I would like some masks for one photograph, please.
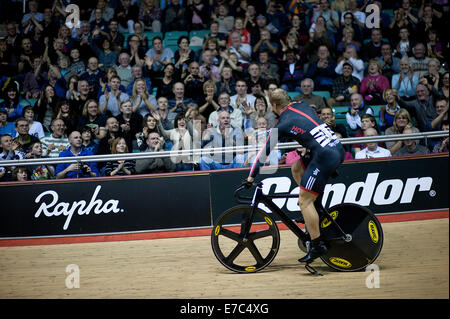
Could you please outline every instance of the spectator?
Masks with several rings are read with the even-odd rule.
[[[7,42],[5,39],[0,39],[0,74],[1,74],[8,77],[14,76],[17,72],[17,58],[15,54],[13,52],[12,48],[8,47]]]
[[[299,85],[305,76],[304,71],[304,66],[301,60],[296,55],[294,51],[287,51],[285,54],[285,59],[282,64],[281,69],[281,83],[280,87],[286,91],[291,92],[301,92],[301,88]]]
[[[264,29],[260,31],[260,37],[259,41],[255,43],[252,47],[252,52],[254,57],[257,57],[259,52],[263,50],[265,50],[269,52],[270,56],[276,56],[279,50],[279,46],[278,43],[271,38],[271,34],[269,30],[265,29]]]
[[[268,103],[266,99],[263,95],[257,95],[255,102],[255,109],[250,109],[251,111],[248,117],[246,113],[244,121],[244,128],[246,131],[250,128],[255,130],[258,126],[258,121],[261,117],[265,119],[265,124],[268,129],[274,127],[277,121],[276,115],[268,109],[269,107]]]
[[[174,98],[173,87],[173,85],[177,82],[178,78],[178,75],[174,72],[176,71],[175,67],[173,63],[168,63],[170,64],[165,65],[163,71],[163,75],[162,79],[158,80],[155,81],[155,85],[157,88],[156,98],[165,97],[168,99],[170,99]]]
[[[210,13],[209,5],[208,1],[202,0],[194,0],[189,2],[187,5],[186,12],[186,22],[189,30],[200,30],[207,29],[207,24],[209,23]]]
[[[8,134],[12,136],[15,136],[16,132],[14,123],[7,120],[8,113],[6,110],[2,109],[0,109],[0,135]]]
[[[416,133],[420,131],[415,127],[413,125],[411,117],[409,113],[406,109],[400,109],[394,117],[393,125],[385,130],[385,135],[389,135],[402,134],[404,129],[407,127],[413,128],[413,132]],[[403,145],[403,141],[399,140],[400,141],[386,141],[386,147],[390,150],[391,154],[393,154],[400,149]]]
[[[376,120],[374,116],[370,114],[365,114],[361,116],[361,132],[354,137],[365,137],[364,133],[367,129],[372,128],[373,128],[378,131],[377,132],[379,136],[381,134],[380,133],[378,129]],[[365,143],[356,143],[351,145],[353,149],[355,154],[367,146],[367,144]],[[385,148],[385,146],[384,142],[380,142],[378,146]]]
[[[348,112],[346,114],[346,120],[350,130],[349,136],[353,137],[359,134],[362,126],[361,121],[361,116],[367,113],[368,114],[374,115],[373,109],[364,102],[362,95],[358,93],[351,94],[351,105]]]
[[[236,107],[232,107],[230,103],[230,96],[226,93],[221,93],[218,98],[218,102],[219,108],[215,111],[211,113],[208,119],[208,123],[215,127],[219,124],[219,114],[223,111],[229,112],[230,124],[231,122],[231,127],[238,128],[242,129],[243,121],[243,113],[240,109]]]
[[[248,134],[248,144],[252,146],[262,148],[265,144],[268,138],[269,126],[266,119],[263,117],[259,117],[255,126]],[[281,158],[281,154],[280,150],[273,149],[269,154],[266,159],[265,165],[278,165]],[[255,160],[258,151],[251,151],[244,155],[245,159],[244,166],[247,167],[252,165]]]
[[[59,118],[55,118],[52,122],[50,128],[51,134],[40,139],[42,146],[42,150],[45,157],[49,157],[54,158],[58,157],[61,152],[65,150],[70,146],[68,138],[65,134],[66,128],[65,122]]]
[[[25,98],[29,99],[30,98],[34,99],[38,98],[42,88],[44,84],[48,79],[48,75],[47,71],[43,67],[44,62],[41,56],[34,56],[31,58],[32,64],[32,70],[26,73],[25,78],[23,84],[23,90],[25,94]]]
[[[110,117],[106,120],[106,124],[105,127],[106,131],[103,135],[102,133],[102,137],[99,141],[99,149],[98,154],[111,154],[111,147],[112,143],[115,139],[119,137],[123,137],[123,134],[118,120],[114,117]],[[100,166],[102,166],[102,163],[100,163]]]
[[[205,82],[204,83],[202,89],[203,89],[203,93],[202,95],[204,96],[199,104],[198,112],[206,118],[209,118],[210,114],[216,110],[220,107],[215,100],[214,101],[217,92],[217,88],[213,81],[209,80]]]
[[[366,148],[364,148],[360,151],[355,154],[355,159],[359,159],[376,158],[390,157],[392,153],[388,150],[382,147],[378,146],[378,142],[368,142]],[[373,128],[368,129],[364,131],[364,136],[366,137],[377,136],[379,135],[377,131]]]
[[[146,143],[150,133],[155,132],[162,136],[161,132],[158,125],[158,119],[161,123],[165,123],[158,114],[153,113],[149,113],[144,116],[142,125],[142,130],[136,134],[136,141],[137,147],[142,153],[148,147]],[[171,145],[166,143],[166,147]],[[173,125],[172,128],[173,130]],[[164,124],[163,125],[164,128]]]
[[[399,62],[400,72],[392,76],[392,88],[397,90],[399,97],[406,101],[410,101],[415,98],[416,88],[419,82],[419,77],[411,70],[408,58],[404,58]]]
[[[437,143],[434,147],[432,151],[434,153],[448,152],[449,142],[449,136],[442,138],[441,142]],[[441,130],[444,131],[448,131],[449,129],[449,121],[447,120],[443,120],[441,123]]]
[[[441,95],[448,99],[449,99],[449,73],[447,70],[442,76],[441,78],[442,82],[439,89],[439,95]]]
[[[428,63],[428,69],[426,73],[421,78],[425,78],[427,82],[431,87],[437,91],[439,90],[439,86],[441,82],[441,75],[439,71],[441,67],[440,62],[436,59],[432,58]],[[420,78],[419,81],[420,83]]]
[[[301,81],[301,90],[302,94],[295,96],[293,100],[296,101],[302,101],[312,106],[312,105],[316,106],[314,108],[317,113],[319,114],[322,108],[326,106],[326,104],[323,97],[315,94],[313,94],[314,88],[314,82],[312,79],[306,78]]]
[[[22,166],[17,166],[19,167],[15,167],[12,171],[11,178],[12,176],[12,181],[19,181],[21,182],[30,180],[29,179],[29,172],[27,168],[28,167]]]
[[[314,80],[316,90],[321,91],[331,91],[334,80],[337,76],[335,70],[337,65],[335,61],[331,59],[329,50],[327,46],[321,44],[317,51],[317,55],[318,61],[309,63],[307,71],[305,76]]]
[[[382,38],[382,33],[381,29],[377,28],[373,28],[372,30],[371,28],[371,37],[370,41],[367,42],[369,43],[364,43],[364,45],[361,51],[361,56],[363,61],[367,61],[381,57],[381,47],[383,43]]]
[[[244,138],[242,130],[240,127],[235,127],[231,125],[230,113],[227,111],[219,111],[218,118],[218,124],[215,128],[210,123],[204,132],[202,138],[202,144],[206,149],[215,148],[243,146],[244,144]],[[201,157],[199,164],[201,170],[208,170],[243,167],[244,157],[242,153],[237,154],[217,152],[212,151],[213,155],[206,155]],[[220,96],[219,98],[219,104],[220,102]]]
[[[90,22],[95,20],[95,13],[96,9],[100,10],[101,14],[101,18],[107,22],[109,22],[114,16],[114,9],[110,7],[107,1],[108,0],[98,0],[96,6],[94,10],[92,10],[89,21],[91,21]]]
[[[319,117],[320,118],[322,122],[326,123],[331,130],[336,133],[339,133],[343,138],[347,138],[347,130],[344,124],[338,123],[336,123],[335,118],[335,114],[332,108],[327,106],[323,108],[322,108],[320,112]],[[345,147],[347,150],[347,145]]]
[[[118,31],[121,33],[127,32],[130,33],[134,33],[133,23],[138,20],[139,16],[139,8],[136,2],[132,2],[132,0],[122,0],[124,1],[119,1],[118,6],[115,10],[114,18],[118,24]]]
[[[360,84],[360,80],[356,77],[352,75],[354,67],[350,62],[344,62],[342,65],[342,74],[337,77],[333,85],[331,97],[328,101],[328,105],[333,106],[341,106],[350,105],[350,98],[353,93],[359,92]]]
[[[396,56],[397,54],[399,58],[408,58],[413,55],[412,54],[412,50],[415,46],[417,44],[416,41],[410,38],[410,32],[408,28],[407,27],[403,27],[399,29],[398,34],[399,39],[396,46]]]
[[[99,64],[101,65],[100,69],[104,71],[108,68],[115,65],[118,59],[118,55],[113,49],[112,43],[108,37],[99,36],[100,29],[96,29],[93,33],[90,41],[91,47],[98,59]]]
[[[350,64],[351,64],[352,68],[352,76],[357,78],[360,82],[363,79],[364,75],[364,61],[360,59],[359,58],[355,49],[353,46],[347,46],[344,51],[341,58],[340,57],[339,62],[335,69],[336,74],[343,74],[342,70],[345,63]]]
[[[144,32],[144,26],[143,22],[139,20],[135,22],[133,26],[134,30],[132,37],[129,37],[128,40],[127,46],[129,47],[132,45],[136,44],[139,48],[145,52],[147,52],[149,48],[149,40]],[[135,43],[131,43],[131,40],[135,41],[137,37],[137,42]]]
[[[437,116],[433,119],[429,125],[429,129],[431,130],[435,130],[440,128],[443,121],[448,120],[448,115],[449,103],[448,99],[443,96],[436,97],[435,106]]]
[[[192,98],[187,98],[185,95],[185,86],[182,82],[178,82],[173,85],[173,91],[174,97],[173,99],[169,99],[169,119],[172,120],[176,115],[176,114],[186,110],[188,104],[193,102]]]
[[[443,55],[443,50],[442,43],[441,43],[436,30],[432,29],[428,29],[427,32],[427,42],[426,40],[427,53],[428,57],[432,58],[437,59],[441,62],[442,62],[446,61]]]
[[[188,122],[188,120],[184,113],[178,113],[174,120],[174,129],[170,130],[165,130],[162,125],[159,118],[157,118],[158,125],[159,129],[166,140],[170,140],[173,145],[171,149],[173,151],[177,154],[177,151],[190,150],[192,149],[192,143],[193,131],[192,124]],[[171,155],[171,160],[176,164],[175,169],[177,171],[186,171],[193,170],[195,162],[193,161],[191,156],[187,155]]]
[[[261,77],[265,80],[270,80],[274,79],[278,82],[280,80],[278,64],[270,62],[270,58],[269,53],[267,50],[260,50],[259,53],[258,63],[260,67],[261,73]]]
[[[387,78],[381,74],[381,66],[378,61],[373,59],[369,61],[368,71],[368,75],[362,79],[360,89],[360,93],[363,95],[364,101],[370,105],[378,105],[384,103],[382,95],[386,88],[390,88],[390,84]]]
[[[230,97],[230,105],[235,109],[239,109],[243,112],[243,104],[244,102],[248,105],[253,108],[254,107],[254,103],[256,99],[252,94],[248,94],[248,87],[246,81],[242,79],[238,79],[236,82],[236,94]]]
[[[110,88],[111,86],[111,91],[105,90],[104,94],[100,96],[99,102],[100,108],[101,113],[106,114],[111,114],[116,117],[120,112],[119,107],[120,103],[124,101],[129,99],[128,95],[120,90],[121,80],[119,76],[112,76],[109,82]]]
[[[396,97],[398,96],[398,92],[394,89],[387,88],[383,93],[383,99],[386,103],[386,105],[381,105],[380,110],[379,117],[381,125],[380,130],[383,132],[388,128],[394,125],[394,120],[396,113],[401,109],[397,102]]]
[[[175,169],[175,165],[170,157],[154,157],[156,158],[141,159],[136,161],[136,173],[141,174],[149,174],[160,173],[173,172]],[[162,151],[164,148],[164,143],[162,138],[159,133],[155,132],[150,132],[146,140],[147,148],[144,152],[150,152],[155,154]]]
[[[125,139],[129,150],[133,150],[133,142],[135,139],[136,134],[142,130],[142,126],[143,118],[139,113],[134,113],[132,103],[130,100],[125,100],[120,103],[120,113],[115,117],[120,125],[122,133],[121,137]]]
[[[331,51],[334,47],[334,35],[327,28],[326,19],[322,16],[318,16],[315,21],[311,26],[309,32],[309,42],[305,46],[305,51],[309,56],[311,52],[315,52],[320,46],[324,45]]]
[[[233,68],[229,65],[224,65],[225,59],[222,59],[221,64],[219,68],[219,71],[221,76],[221,80],[215,83],[217,89],[216,96],[217,96],[222,93],[226,93],[230,95],[235,95],[236,93],[236,81],[233,75]]]
[[[18,150],[19,144],[12,139],[11,135],[7,134],[0,135],[0,148],[2,151],[0,154],[0,164],[2,160],[19,160],[24,159],[25,153]],[[12,180],[12,172],[14,168],[13,166],[9,166],[1,167],[0,165],[0,181],[8,181]]]
[[[358,8],[358,1],[356,0],[349,0],[347,4],[347,10],[342,12],[341,14],[341,18],[340,22],[344,24],[344,18],[347,13],[351,13],[355,18],[355,21],[358,25],[359,26],[363,28],[365,27],[366,19],[366,14]]]
[[[155,97],[148,91],[146,81],[140,78],[134,81],[134,83],[131,97],[131,101],[133,106],[133,113],[138,113],[142,117],[151,112],[156,111],[156,106],[157,102]]]
[[[51,85],[47,85],[41,93],[39,98],[34,105],[34,109],[36,110],[37,116],[38,121],[41,122],[45,129],[48,131],[50,126],[52,117],[58,103],[59,99],[56,95],[54,89]]]
[[[96,163],[64,163],[57,165],[55,171],[56,175],[56,179],[73,178],[90,177],[94,177],[99,176]],[[69,136],[68,140],[70,145],[69,148],[59,154],[59,157],[68,157],[89,156],[93,154],[90,151],[86,150],[82,144],[82,140],[80,132],[74,130]]]
[[[24,15],[21,21],[21,26],[23,30],[27,29],[33,25],[33,23],[39,23],[43,21],[44,21],[44,15],[40,12],[38,12],[38,5],[39,5],[38,1],[32,0],[28,2],[28,6],[29,12],[25,14]]]
[[[361,45],[362,44],[354,40],[354,37],[355,33],[354,29],[350,27],[346,27],[343,31],[343,35],[341,40],[338,44],[337,47],[337,51],[339,52],[343,52],[347,46],[353,46],[357,52],[360,51]]]
[[[57,104],[55,111],[52,116],[52,120],[58,118],[63,120],[65,124],[65,130],[66,128],[65,134],[67,135],[71,133],[73,131],[77,129],[78,121],[78,115],[76,112],[70,105],[66,99],[60,99]]]
[[[266,82],[262,77],[260,66],[256,63],[251,63],[248,68],[248,75],[247,82],[248,90],[252,95],[261,94],[266,86]]]
[[[136,64],[132,66],[131,70],[133,78],[132,82],[128,85],[126,89],[126,93],[130,96],[134,95],[133,94],[134,83],[139,79],[140,79],[144,80],[145,84],[145,88],[150,96],[153,92],[153,88],[152,83],[150,77],[144,76],[142,67],[140,64]]]
[[[30,180],[47,180],[55,178],[55,168],[53,165],[45,164],[41,164],[39,165],[31,165],[27,166],[27,171],[28,169]],[[40,141],[35,141],[30,147],[30,153],[26,154],[26,158],[37,159],[43,159],[47,156],[43,156],[42,145]]]
[[[23,112],[23,108],[19,101],[20,97],[20,93],[17,86],[17,83],[12,83],[10,82],[5,89],[3,93],[3,101],[0,105],[0,110],[6,111],[7,115],[7,121],[12,122],[19,117],[21,117]]]
[[[213,12],[211,17],[213,21],[217,22],[218,24],[218,32],[228,35],[229,34],[233,31],[234,26],[235,22],[235,18],[231,15],[229,15],[229,9],[227,4],[223,3],[218,5],[215,11],[216,12]],[[242,18],[240,23],[244,24],[243,23]],[[245,25],[243,28],[245,29]]]
[[[408,140],[403,140],[403,146],[397,151],[392,155],[395,156],[402,156],[411,155],[428,154],[429,152],[428,148],[422,145],[419,145],[415,140],[411,139],[406,139]],[[403,131],[403,134],[410,134],[414,133],[414,132],[413,128],[409,127],[405,127]]]
[[[83,73],[80,76],[80,80],[85,80],[88,82],[89,86],[89,91],[96,96],[98,95],[101,88],[100,87],[100,81],[105,81],[105,73],[99,69],[98,60],[98,58],[94,56],[91,56],[88,61],[87,70]]]
[[[180,4],[180,0],[171,0],[170,4],[164,9],[164,22],[163,31],[186,30],[187,26],[186,15],[186,8]]]
[[[202,64],[199,69],[201,76],[202,77],[207,80],[212,80],[216,82],[220,81],[220,75],[218,66],[214,65],[213,60],[213,54],[211,50],[208,49],[203,51],[201,56]]]
[[[209,34],[205,35],[205,39],[211,39],[209,38],[216,39],[218,42],[219,46],[221,49],[225,48],[225,47],[227,43],[227,39],[228,35],[223,33],[220,33],[218,23],[214,21],[212,21],[209,28],[210,32]]]
[[[81,129],[80,134],[81,132],[82,142],[83,146],[94,155],[98,154],[98,149],[99,147],[97,142],[95,142],[95,133],[92,128],[92,127],[86,125]]]
[[[26,74],[32,70],[33,68],[33,64],[32,57],[36,54],[34,50],[33,49],[31,39],[26,37],[21,39],[21,44],[20,48],[17,53],[18,69],[18,73],[22,74]]]
[[[423,43],[417,43],[414,47],[412,53],[413,51],[413,56],[409,58],[409,62],[412,72],[420,78],[421,76],[425,75],[428,70],[428,64],[430,60],[430,58],[426,57],[426,49]]]
[[[330,8],[330,4],[328,0],[320,0],[319,2],[320,6],[318,11],[316,11],[313,15],[313,20],[316,21],[317,17],[321,16],[325,19],[326,23],[326,26],[330,33],[333,35],[337,33],[337,29],[339,26],[339,21],[340,21],[338,13]]]
[[[358,24],[358,20],[355,17],[352,12],[346,12],[341,15],[341,25],[336,35],[336,40],[341,40],[343,37],[343,32],[345,28],[352,28],[354,32],[354,40],[362,44],[364,38],[363,33],[363,27],[362,27]]]
[[[180,73],[184,71],[191,63],[195,62],[195,52],[191,49],[189,47],[190,41],[189,43],[189,38],[186,36],[180,36],[177,41],[178,49],[175,51],[174,56],[175,66],[176,68],[181,70]]]
[[[146,52],[146,61],[147,67],[153,71],[157,75],[162,75],[165,65],[172,63],[172,59],[174,58],[174,54],[170,48],[163,48],[163,43],[161,37],[155,36],[152,41],[153,47]],[[146,1],[152,1],[148,0]]]
[[[114,18],[109,21],[109,23],[108,27],[109,31],[107,35],[111,41],[112,49],[118,54],[121,52],[125,39],[123,35],[119,30],[119,21]],[[129,1],[131,0],[127,0],[125,1]],[[129,32],[132,33],[134,32]]]
[[[217,38],[207,38],[204,42],[202,46],[202,49],[198,51],[197,55],[202,53],[200,52],[208,50],[211,52],[212,58],[212,64],[216,66],[219,66],[222,59],[221,55],[222,51],[221,51],[219,46],[219,42]]]
[[[435,99],[428,88],[428,87],[422,84],[418,84],[416,88],[416,99],[411,101],[405,101],[400,98],[398,99],[398,103],[402,108],[406,108],[415,119],[416,119],[417,123],[418,129],[422,132],[429,130],[427,123],[431,120],[437,117],[434,101]]]
[[[108,23],[102,16],[102,10],[98,8],[97,8],[92,11],[93,17],[89,20],[90,24],[90,29],[95,31],[98,30],[105,33],[109,31],[108,28]]]
[[[102,136],[106,134],[106,129],[105,129],[107,117],[103,114],[100,111],[97,100],[93,99],[90,99],[85,102],[78,120],[77,130],[81,132],[84,127],[88,126],[92,129],[93,137],[98,139],[102,138]]]
[[[136,168],[135,169],[136,164],[136,160],[117,160],[115,161],[107,161],[105,168],[105,176],[118,176],[131,175],[135,174]],[[126,142],[123,136],[115,139],[112,143],[112,149],[111,154],[121,154],[130,153]]]
[[[117,72],[118,77],[119,76],[124,87],[127,87],[133,80],[132,69],[130,63],[130,55],[124,52],[119,55],[118,60],[118,65],[113,65]]]
[[[67,70],[65,77],[67,79],[72,76],[75,75],[81,76],[81,74],[85,72],[86,68],[86,66],[85,62],[81,59],[80,55],[80,51],[78,47],[74,47],[70,49],[69,54],[71,61],[70,65]]]
[[[393,55],[391,45],[388,43],[383,43],[381,49],[381,56],[378,60],[381,66],[381,74],[386,77],[388,78],[389,82],[391,82],[392,78],[393,75],[399,73],[400,71],[399,62],[400,64],[400,58],[396,57]]]
[[[76,42],[76,46],[79,48],[80,52],[81,59],[86,60],[95,55],[90,46],[90,40],[92,36],[90,27],[90,23],[87,21],[82,21],[81,24],[80,28],[75,28],[72,32],[72,36],[75,40]]]
[[[237,55],[238,59],[238,60],[242,65],[245,69],[248,65],[250,61],[252,53],[252,49],[250,45],[246,43],[242,43],[240,34],[236,31],[234,31],[230,34],[229,38],[231,43],[229,49],[229,53],[227,54],[231,54],[233,53]]]
[[[169,130],[173,128],[173,122],[168,119],[168,113],[169,115],[168,106],[169,108],[168,99],[164,97],[160,97],[157,101],[157,112],[160,117],[161,122],[163,126],[166,130]]]
[[[227,33],[229,34],[228,41],[228,45],[232,45],[231,35],[234,31],[235,32],[240,35],[240,43],[250,45],[250,39],[251,35],[249,31],[249,30],[246,29],[244,24],[245,18],[237,16],[234,20],[234,24],[232,30],[229,31],[232,31]],[[221,32],[220,30],[219,28],[219,32]]]

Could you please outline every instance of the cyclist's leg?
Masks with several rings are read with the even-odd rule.
[[[302,177],[304,173],[304,168],[302,163],[301,160],[299,160],[292,164],[291,169],[292,175],[294,179],[300,187],[300,184]]]
[[[313,240],[319,237],[320,235],[319,220],[319,216],[314,204],[317,197],[317,194],[301,189],[299,197],[299,205],[307,228],[311,238]]]

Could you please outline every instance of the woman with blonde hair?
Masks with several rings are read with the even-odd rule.
[[[394,125],[394,120],[395,114],[401,109],[396,100],[396,97],[398,97],[398,93],[396,89],[390,88],[383,91],[383,100],[388,104],[384,105],[381,105],[380,108],[379,118],[381,123],[380,130],[383,131],[388,128]]]
[[[421,132],[417,128],[413,126],[412,120],[410,114],[406,109],[400,108],[395,114],[393,122],[393,126],[389,127],[385,132],[385,135],[391,135],[402,134],[404,129],[407,127],[413,128],[414,133]],[[386,148],[393,154],[400,149],[403,145],[403,141],[386,141]]]
[[[156,98],[148,92],[146,83],[144,79],[137,79],[134,83],[132,93],[131,100],[133,107],[133,113],[138,112],[143,118],[147,114],[151,112],[155,112],[157,103]]]
[[[209,115],[213,112],[215,111],[220,107],[214,99],[217,92],[217,88],[215,84],[212,80],[207,80],[203,85],[204,97],[205,103],[201,105],[200,105],[198,110],[200,114],[204,116],[205,118],[209,118]]]

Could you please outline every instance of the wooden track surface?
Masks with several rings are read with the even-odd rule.
[[[261,272],[253,274],[235,274],[224,268],[215,258],[210,247],[209,237],[200,237],[111,242],[0,248],[0,298],[179,298],[183,299],[200,298],[249,298],[254,299],[341,298],[449,298],[449,218],[391,223],[383,223],[385,238],[383,250],[376,263],[380,267],[379,288],[367,289],[366,283],[367,272],[345,273],[332,271],[319,260],[313,264],[324,276],[312,276],[296,260],[304,254],[298,249],[296,238],[288,231],[281,231],[281,244],[279,253],[271,265]],[[66,267],[70,264],[78,264],[80,277],[80,288],[67,289],[66,284]]]

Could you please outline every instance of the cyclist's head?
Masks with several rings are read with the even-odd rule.
[[[291,100],[289,96],[286,91],[280,88],[278,88],[271,92],[270,97],[270,102],[272,106],[274,111],[278,114],[284,108],[291,103]]]

